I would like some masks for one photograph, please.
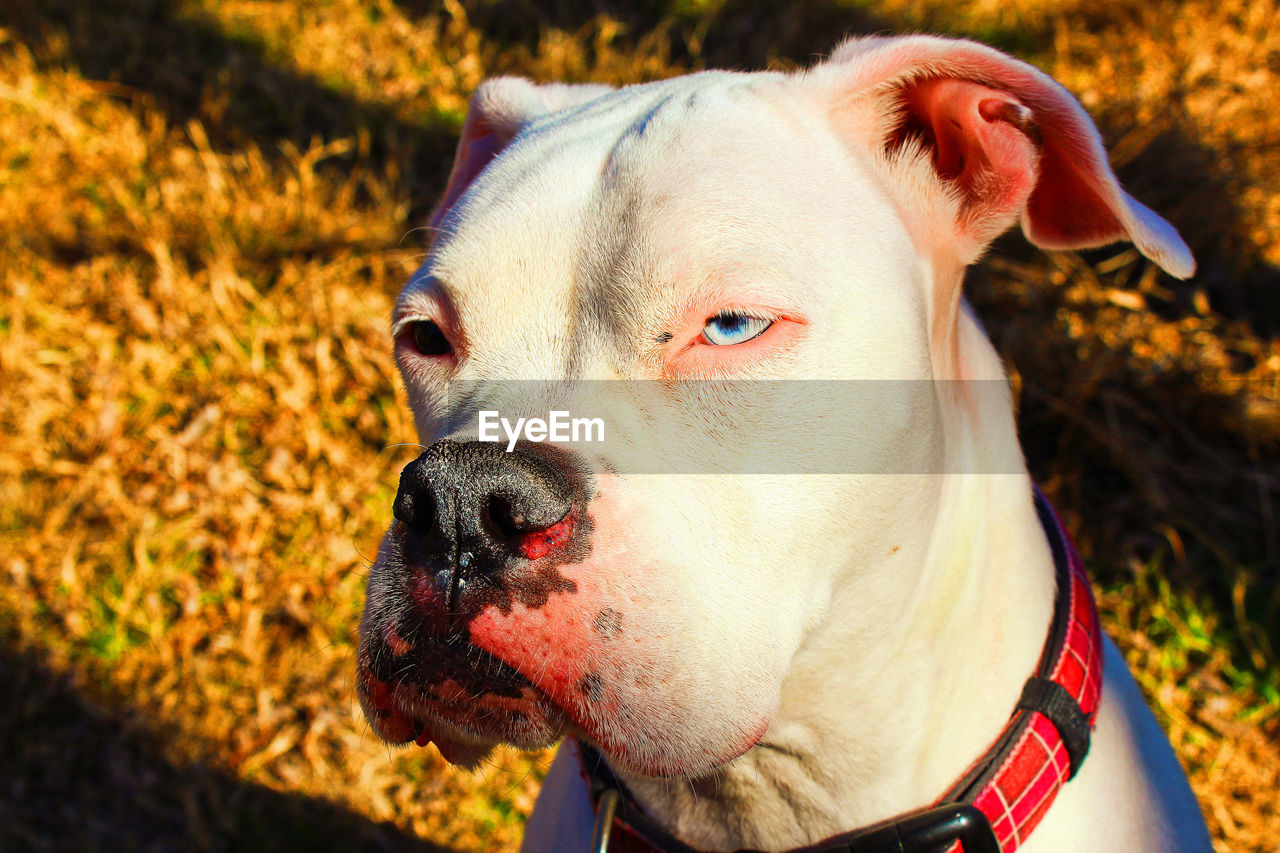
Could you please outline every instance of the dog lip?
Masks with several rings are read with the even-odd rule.
[[[505,741],[527,749],[546,748],[571,726],[565,712],[545,694],[500,660],[462,640],[435,641],[397,655],[397,641],[403,642],[392,624],[378,632],[395,658],[376,668],[369,641],[362,646],[357,667],[357,693],[375,734],[392,744],[435,742],[450,761],[450,752],[460,756],[479,745]],[[465,758],[453,763],[469,764]]]
[[[393,673],[384,682],[374,674],[368,647],[361,648],[357,682],[358,694],[375,734],[393,744],[434,744],[445,759],[458,766],[474,766],[492,746],[501,741],[525,749],[544,749],[563,736],[574,736],[596,745],[622,771],[657,778],[706,774],[746,753],[763,737],[768,727],[765,723],[743,740],[712,756],[654,755],[643,747],[638,750],[616,723],[570,703],[568,707],[511,668],[504,660],[459,638],[449,642],[434,642],[412,652],[430,654],[432,649],[450,648],[446,658],[457,666],[441,666],[437,660],[428,677],[404,656],[396,656]],[[514,676],[489,682],[485,675],[496,671]],[[399,637],[392,628],[384,628],[381,635]]]
[[[427,696],[426,690],[408,682],[391,687],[381,698],[384,704],[379,704],[378,698],[362,690],[361,697],[365,702],[376,733],[385,740],[395,743],[415,742],[421,747],[433,742],[452,763],[467,763],[462,753],[504,741],[528,749],[544,748],[559,739],[569,726],[564,714],[544,696],[530,689],[525,696],[516,699],[489,694],[466,698],[460,689],[454,697]],[[451,752],[461,759],[456,761]]]

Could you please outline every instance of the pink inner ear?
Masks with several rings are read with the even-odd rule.
[[[932,155],[937,176],[957,190],[962,204],[962,220],[958,225],[966,237],[985,243],[1014,222],[1036,185],[1040,152],[1031,137],[1036,134],[1031,111],[1011,95],[964,79],[925,79],[908,86],[903,92],[907,118],[891,143],[900,146],[910,135],[918,135]]]
[[[1087,247],[1129,237],[1129,231],[1115,214],[1112,204],[1099,190],[1111,179],[1105,164],[1100,164],[1092,152],[1075,140],[1055,134],[1046,139],[1043,149],[1041,177],[1028,202],[1027,217],[1033,228],[1028,235],[1038,245],[1050,248]],[[1063,205],[1069,205],[1070,214],[1064,214]]]
[[[1184,278],[1195,272],[1192,254],[1170,224],[1125,193],[1111,172],[1100,136],[1082,107],[1066,90],[1032,66],[976,43],[923,36],[855,39],[841,46],[819,72],[832,75],[845,92],[892,91],[906,115],[903,123],[888,139],[889,154],[913,137],[921,140],[934,158],[939,177],[952,187],[962,208],[958,223],[928,222],[928,227],[947,230],[931,238],[946,237],[952,227],[963,240],[996,236],[1011,214],[1020,215],[1023,232],[1035,245],[1055,249],[1086,248],[1127,239],[1173,275]]]

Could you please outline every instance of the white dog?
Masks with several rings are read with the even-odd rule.
[[[972,42],[912,37],[856,39],[801,74],[707,72],[619,90],[496,79],[475,93],[426,262],[401,294],[393,316],[398,358],[425,452],[403,472],[393,522],[370,575],[359,659],[359,695],[375,731],[390,743],[434,742],[448,761],[473,765],[498,741],[539,749],[566,737],[528,827],[526,850],[737,849],[943,850],[1114,851],[1210,850],[1202,819],[1179,765],[1113,644],[1102,639],[1076,557],[1024,471],[1002,365],[960,293],[965,268],[1015,222],[1036,245],[1062,249],[1128,240],[1175,277],[1194,271],[1189,251],[1169,224],[1120,190],[1091,121],[1068,92],[1032,67]],[[577,444],[537,417],[583,405],[594,387],[609,440]],[[526,420],[518,443],[480,441],[484,411]]]

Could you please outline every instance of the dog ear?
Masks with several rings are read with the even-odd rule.
[[[965,264],[974,261],[988,243],[1019,219],[1025,236],[1036,245],[1051,249],[1087,248],[1126,239],[1170,274],[1183,279],[1194,273],[1195,263],[1187,246],[1169,223],[1123,191],[1109,165],[1101,138],[1085,111],[1070,93],[1038,69],[985,46],[971,42],[921,36],[900,38],[867,38],[844,43],[816,73],[837,75],[845,106],[867,94],[875,104],[876,143],[909,184],[911,168],[925,158],[942,189],[946,220],[925,223],[933,240],[944,230],[956,235]]]
[[[523,78],[503,77],[484,81],[473,94],[456,151],[455,159],[442,200],[429,218],[429,227],[434,230],[465,190],[483,170],[514,138],[525,125],[539,116],[591,100],[611,90],[610,86],[600,85],[535,84]]]

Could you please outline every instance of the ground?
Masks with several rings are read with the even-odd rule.
[[[423,253],[420,227],[444,181],[469,92],[486,76],[515,72],[543,80],[637,82],[708,66],[792,68],[832,49],[843,33],[933,31],[978,38],[1034,62],[1072,89],[1099,123],[1125,185],[1181,228],[1201,263],[1194,280],[1174,282],[1127,248],[1044,255],[1009,237],[971,277],[970,296],[1013,370],[1029,464],[1077,536],[1097,584],[1105,616],[1187,768],[1221,851],[1271,851],[1280,835],[1280,523],[1280,110],[1280,11],[1275,0],[1014,0],[804,0],[784,5],[761,0],[400,0],[10,0],[0,5],[0,685],[0,847],[7,849],[509,849],[515,845],[550,756],[501,752],[476,775],[448,768],[432,749],[387,750],[370,735],[352,695],[352,658],[363,583],[414,435],[393,369],[387,330],[391,299]]]

